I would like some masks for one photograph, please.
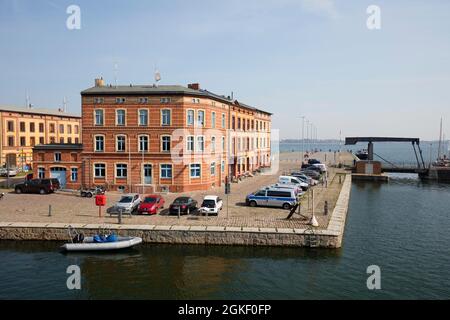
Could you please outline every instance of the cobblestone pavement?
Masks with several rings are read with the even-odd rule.
[[[286,220],[289,211],[278,208],[269,208],[261,207],[251,208],[244,205],[246,195],[266,185],[276,182],[280,173],[293,169],[298,169],[300,162],[300,154],[289,153],[280,155],[280,167],[276,175],[261,175],[250,177],[239,183],[232,184],[227,206],[223,188],[212,189],[207,192],[192,192],[188,194],[199,201],[207,194],[215,194],[224,199],[224,208],[217,217],[205,217],[194,214],[180,217],[167,215],[167,209],[170,203],[181,194],[162,194],[166,201],[166,207],[158,215],[148,216],[125,216],[122,220],[123,224],[144,225],[158,225],[219,226],[273,228],[303,228],[309,220],[295,214],[290,220]],[[117,223],[117,217],[103,213],[102,217],[98,217],[98,209],[94,204],[94,199],[82,198],[74,195],[59,193],[49,195],[21,194],[7,193],[4,199],[0,201],[0,222],[11,222],[86,223],[113,224]],[[330,168],[328,187],[320,186],[314,187],[315,209],[315,214],[321,228],[326,228],[330,215],[335,204],[341,187],[337,173],[342,170]],[[311,192],[302,200],[301,214],[310,217],[312,210]],[[120,193],[110,192],[107,195],[107,206],[113,205],[120,197]],[[313,156],[324,161],[326,155],[328,164],[334,157],[334,153],[318,153]],[[324,201],[328,201],[329,215],[324,214]],[[345,153],[341,156],[350,161],[352,155]],[[49,217],[49,206],[53,214]]]

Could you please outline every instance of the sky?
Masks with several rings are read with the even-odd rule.
[[[444,118],[444,131],[450,133],[450,1],[444,0],[220,0],[163,0],[142,1],[99,0],[93,1],[71,0],[0,0],[0,105],[25,106],[27,92],[34,107],[59,108],[66,96],[69,112],[80,114],[80,92],[94,85],[94,78],[102,76],[107,83],[114,83],[114,65],[117,64],[117,83],[122,84],[153,84],[155,67],[161,72],[161,83],[185,85],[196,82],[203,88],[219,94],[231,95],[243,102],[274,113],[272,128],[280,130],[280,138],[299,138],[301,134],[301,116],[305,117],[317,127],[318,138],[339,138],[339,131],[344,136],[396,136],[438,139],[440,117]],[[66,11],[69,5],[79,5],[81,12],[81,30],[69,30],[65,24],[69,15]],[[369,30],[366,24],[369,15],[366,10],[371,4],[380,7],[381,29]]]

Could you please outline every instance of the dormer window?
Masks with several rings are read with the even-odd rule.
[[[116,99],[116,103],[118,104],[122,104],[126,102],[126,99],[123,97],[117,97]]]

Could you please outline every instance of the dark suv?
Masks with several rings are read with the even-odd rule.
[[[46,194],[54,192],[54,188],[53,183],[50,179],[35,179],[27,181],[15,185],[15,191],[17,194],[24,193],[33,193]]]

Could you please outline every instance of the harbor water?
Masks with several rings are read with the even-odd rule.
[[[86,253],[82,254],[63,254],[57,251],[61,243],[53,242],[22,242],[0,241],[0,299],[187,299],[426,299],[450,299],[450,185],[420,182],[415,176],[396,176],[387,183],[353,183],[343,247],[338,250],[286,248],[158,245],[143,245],[135,249],[115,254]],[[81,270],[81,290],[68,290],[66,284],[67,277],[66,268],[71,265],[78,265]],[[372,264],[381,268],[381,290],[367,290],[367,268]]]

